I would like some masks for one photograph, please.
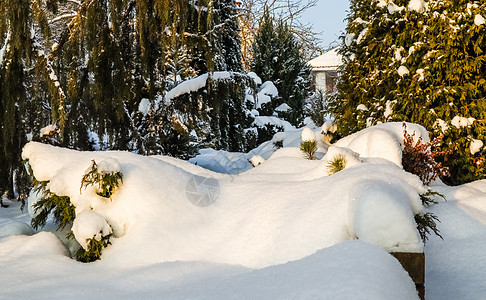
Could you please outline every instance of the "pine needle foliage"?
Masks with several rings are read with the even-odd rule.
[[[106,247],[111,244],[110,239],[113,234],[108,234],[110,235],[103,236],[99,241],[94,238],[89,239],[88,244],[88,249],[86,250],[82,248],[79,249],[76,254],[76,260],[86,263],[92,262],[101,259],[102,251]]]
[[[329,173],[330,174],[334,174],[340,171],[345,169],[347,162],[345,155],[339,154],[337,155],[327,163],[327,169]]]
[[[317,150],[317,142],[314,140],[305,140],[307,141],[302,141],[300,144],[300,149],[303,153],[306,159],[313,160],[315,160],[316,159],[315,154]]]
[[[443,240],[443,238],[440,233],[440,232],[437,228],[436,220],[438,222],[441,222],[440,221],[437,216],[431,213],[419,213],[414,216],[418,231],[424,244],[425,244],[428,239],[428,236],[432,233],[433,233],[438,236]]]
[[[436,204],[438,203],[435,199],[436,197],[440,197],[446,200],[446,198],[441,194],[437,192],[433,191],[429,189],[426,193],[420,194],[420,198],[423,206],[428,207],[432,205],[432,204]]]
[[[48,188],[48,181],[42,181],[40,182],[34,179],[35,188],[33,192],[42,193],[42,198],[33,205],[35,216],[32,218],[31,223],[32,227],[36,229],[44,227],[46,225],[49,215],[53,215],[55,223],[58,225],[58,229],[62,229],[73,222],[75,218],[75,207],[71,204],[69,196],[59,196],[51,192]]]
[[[92,165],[88,172],[82,177],[80,191],[80,193],[83,187],[86,189],[89,186],[93,185],[97,185],[97,194],[102,197],[106,198],[110,198],[118,187],[123,183],[123,174],[120,172],[104,172],[103,170],[99,170],[98,166],[94,160],[92,160]]]

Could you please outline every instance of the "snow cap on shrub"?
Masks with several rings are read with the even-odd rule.
[[[105,219],[93,211],[85,210],[78,214],[73,222],[72,231],[76,239],[83,248],[83,249],[88,250],[88,239],[94,239],[100,241],[103,236],[106,236],[112,233],[112,229]]]
[[[303,142],[308,141],[314,141],[316,140],[316,136],[315,134],[310,128],[306,127],[307,128],[304,128],[301,134],[301,137]]]

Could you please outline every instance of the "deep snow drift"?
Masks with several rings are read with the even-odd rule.
[[[413,215],[423,210],[418,194],[426,191],[418,178],[401,170],[400,140],[403,135],[401,123],[391,123],[370,128],[340,141],[332,146],[326,145],[319,129],[315,129],[319,144],[320,160],[305,160],[297,148],[302,130],[281,133],[273,138],[283,141],[284,148],[275,151],[270,141],[248,154],[236,154],[237,159],[225,160],[232,154],[207,150],[213,157],[218,158],[221,166],[259,156],[257,166],[238,175],[216,173],[187,162],[164,156],[144,157],[124,152],[79,152],[36,143],[29,143],[24,150],[38,180],[49,180],[51,192],[70,197],[83,230],[75,228],[79,242],[98,233],[113,231],[112,244],[105,249],[101,261],[89,264],[83,264],[70,259],[66,248],[53,233],[43,232],[32,235],[27,214],[11,213],[15,206],[0,211],[0,266],[9,280],[0,280],[0,289],[6,298],[67,296],[110,297],[124,296],[179,299],[188,298],[219,299],[317,298],[336,299],[360,298],[373,299],[416,299],[413,283],[398,263],[383,250],[421,251],[423,246],[416,231]],[[484,270],[484,264],[460,264],[463,248],[457,244],[467,238],[474,251],[486,244],[484,239],[476,239],[486,231],[486,207],[482,205],[486,184],[479,182],[468,188],[433,187],[446,195],[448,202],[432,207],[444,224],[438,224],[447,242],[433,237],[425,249],[427,254],[427,295],[430,299],[451,295],[463,298],[473,292],[486,295],[473,277]],[[123,184],[110,199],[100,198],[93,189],[80,190],[81,178],[93,159],[98,162],[107,162],[123,173]],[[327,164],[339,154],[347,159],[346,169],[329,175]],[[451,266],[465,275],[457,285],[449,283],[455,275],[447,268]],[[448,256],[435,253],[446,244],[458,259],[447,260]],[[470,220],[471,226],[457,229],[455,217],[463,214],[460,221]],[[407,128],[420,134],[425,132],[420,126],[408,124]],[[28,282],[20,286],[13,283],[24,279]],[[441,291],[456,288],[450,295]],[[469,282],[467,290],[459,286]],[[31,204],[37,198],[31,194]]]

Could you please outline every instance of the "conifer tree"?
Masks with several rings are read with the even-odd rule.
[[[451,178],[442,178],[449,183],[458,184],[484,177],[485,171],[484,150],[484,114],[486,95],[485,65],[486,53],[484,13],[486,4],[478,1],[412,1],[404,0],[396,2],[352,0],[348,21],[347,34],[343,39],[344,44],[341,51],[346,62],[341,71],[341,78],[338,84],[339,93],[328,107],[337,119],[342,134],[348,134],[380,122],[391,121],[409,121],[423,125],[436,136],[444,134],[442,149],[449,152],[444,158],[444,164],[450,168]]]
[[[253,57],[251,66],[251,70],[260,76],[263,81],[273,81],[278,90],[279,94],[278,98],[272,101],[272,111],[278,106],[284,103],[290,106],[291,110],[288,121],[295,126],[300,126],[303,119],[304,100],[309,94],[309,82],[310,70],[300,53],[300,47],[287,24],[280,21],[275,24],[274,19],[266,12],[263,17],[253,45]]]

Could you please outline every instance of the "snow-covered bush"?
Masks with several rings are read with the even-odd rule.
[[[85,204],[80,205],[79,200],[68,191],[65,184],[59,184],[59,180],[52,186],[56,193],[52,192],[50,188],[51,184],[51,180],[39,181],[33,176],[34,172],[30,170],[35,187],[31,195],[34,199],[37,194],[37,200],[32,200],[33,216],[31,223],[33,228],[37,229],[45,226],[51,214],[54,218],[54,222],[58,225],[58,229],[62,229],[72,224],[70,238],[74,237],[81,247],[74,255],[80,261],[85,262],[89,262],[100,259],[103,248],[107,247],[110,243],[110,239],[113,233],[112,227],[105,217],[96,213],[91,205],[100,201],[94,198],[111,198],[113,194],[123,181],[123,177],[118,160],[111,158],[100,159],[98,163],[93,159],[90,166],[84,173],[81,180],[81,186],[79,190],[79,196],[89,203],[87,207]],[[86,195],[81,195],[82,189],[86,189],[93,185],[92,193],[86,193]],[[74,197],[74,203],[72,203],[70,197],[65,194]],[[70,179],[64,179],[72,182]]]
[[[80,244],[82,248],[79,249],[76,254],[76,258],[80,261],[85,262],[91,262],[101,258],[102,250],[110,244],[110,238],[112,235],[113,231],[111,227],[105,219],[94,212],[90,210],[85,210],[78,214],[72,226],[72,231],[76,239]]]
[[[317,143],[315,134],[311,129],[306,127],[307,128],[304,128],[301,135],[302,139],[302,141],[300,145],[300,149],[304,154],[304,155],[307,159],[311,160],[315,159],[315,154],[317,150]]]
[[[89,185],[95,185],[97,194],[105,198],[111,198],[111,197],[115,191],[123,181],[123,176],[120,170],[120,166],[117,160],[111,159],[101,161],[98,165],[93,159],[91,166],[86,171],[81,181],[81,187],[80,191],[84,186],[85,190]]]

